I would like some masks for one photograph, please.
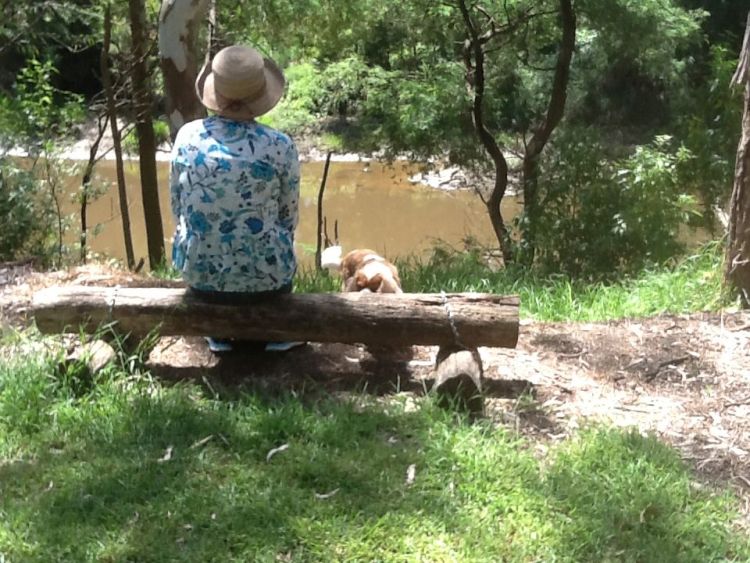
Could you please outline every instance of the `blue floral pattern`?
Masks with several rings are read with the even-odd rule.
[[[291,282],[296,269],[296,261],[293,249],[294,231],[298,222],[299,182],[299,166],[297,148],[287,135],[255,122],[242,122],[215,116],[185,124],[178,132],[173,149],[170,177],[170,200],[176,226],[172,256],[173,262],[189,286],[207,291],[256,292],[278,289]]]

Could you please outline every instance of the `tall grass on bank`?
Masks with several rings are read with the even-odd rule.
[[[410,257],[397,263],[405,292],[483,292],[520,295],[521,301],[521,315],[547,321],[599,321],[630,317],[640,317],[664,313],[686,313],[718,309],[726,303],[722,285],[722,245],[716,242],[704,246],[693,255],[680,259],[673,264],[644,271],[638,275],[607,282],[594,282],[575,280],[561,276],[544,276],[513,268],[495,271],[488,267],[478,252],[457,252],[437,248],[430,259],[425,262]],[[301,272],[296,283],[295,291],[329,291],[337,289],[335,277],[324,276],[313,271]]]
[[[551,451],[544,460],[537,460],[524,440],[488,423],[470,424],[424,401],[414,411],[397,399],[379,403],[364,395],[349,399],[280,396],[272,398],[188,383],[166,386],[145,375],[113,369],[86,390],[55,374],[55,359],[40,343],[20,340],[0,349],[0,554],[5,561],[45,562],[52,561],[451,561],[474,562],[509,561],[748,561],[750,542],[731,530],[737,503],[731,496],[692,486],[688,472],[675,453],[657,441],[627,432],[591,429]],[[269,458],[268,452],[285,444],[288,448]]]

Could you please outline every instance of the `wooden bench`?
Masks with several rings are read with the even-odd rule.
[[[481,404],[482,366],[477,348],[481,346],[514,348],[517,343],[519,331],[519,299],[514,296],[472,293],[450,294],[407,294],[342,293],[278,295],[260,303],[244,305],[229,305],[208,303],[198,300],[182,288],[111,288],[84,286],[64,286],[44,289],[35,294],[32,307],[37,326],[42,333],[83,332],[94,333],[104,324],[115,323],[118,331],[143,336],[156,329],[163,336],[210,336],[248,340],[359,343],[382,346],[435,345],[440,346],[436,368],[435,389],[442,396],[464,398],[472,411]]]

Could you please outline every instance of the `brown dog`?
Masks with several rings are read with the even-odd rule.
[[[355,249],[340,259],[341,247],[330,247],[324,251],[322,262],[323,266],[332,269],[339,269],[342,279],[342,291],[347,292],[402,293],[401,284],[397,268],[389,261],[371,249]]]

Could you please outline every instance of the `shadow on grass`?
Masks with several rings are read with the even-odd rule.
[[[737,509],[736,500],[727,493],[711,493],[692,481],[688,471],[676,452],[653,437],[643,437],[636,430],[629,431],[596,429],[585,431],[559,448],[545,479],[545,488],[566,522],[560,537],[562,551],[575,553],[578,561],[646,561],[675,562],[720,560],[725,561],[748,561],[750,557],[750,542],[747,537],[732,538],[728,523]]]
[[[271,396],[237,390],[231,395],[187,383],[166,386],[154,381],[118,375],[100,383],[84,396],[73,398],[41,369],[13,380],[13,370],[0,371],[0,442],[5,462],[0,462],[0,553],[12,561],[351,561],[355,560],[564,561],[706,561],[734,556],[742,545],[727,533],[731,502],[692,489],[689,477],[674,453],[655,441],[619,432],[589,432],[549,455],[544,470],[523,441],[490,423],[467,424],[425,402],[412,411],[398,402],[360,395],[344,400],[323,399],[316,388],[303,396],[288,391]],[[7,414],[19,396],[43,413],[19,428]],[[12,387],[29,387],[25,395]]]
[[[37,455],[32,461],[0,466],[4,513],[15,515],[14,540],[0,548],[11,560],[116,560],[161,561],[177,559],[222,561],[267,555],[273,560],[277,554],[301,549],[324,556],[332,546],[305,545],[319,528],[321,535],[347,535],[346,528],[375,527],[381,518],[410,520],[425,505],[437,509],[442,504],[439,495],[422,494],[404,502],[406,468],[411,464],[425,464],[419,445],[425,422],[405,413],[393,416],[371,409],[360,411],[355,404],[322,404],[303,406],[294,400],[264,401],[251,397],[227,402],[195,401],[190,395],[198,390],[176,387],[158,396],[111,403],[98,421],[96,403],[80,405],[73,417],[39,438]],[[266,460],[269,451],[284,444],[289,448]]]

